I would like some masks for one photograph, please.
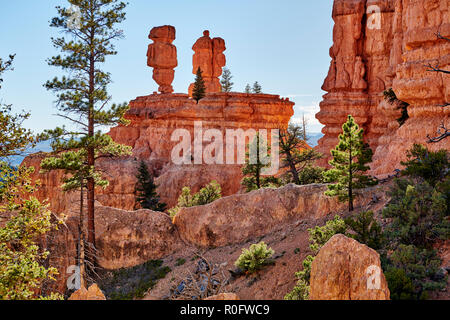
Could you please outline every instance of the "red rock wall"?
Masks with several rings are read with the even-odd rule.
[[[433,136],[442,121],[448,124],[450,109],[435,106],[450,101],[449,75],[427,72],[426,64],[430,63],[434,65],[438,62],[441,68],[450,70],[450,43],[437,38],[436,33],[440,32],[443,36],[450,36],[450,0],[334,0],[333,17],[335,24],[333,35],[334,44],[330,50],[332,60],[329,73],[322,87],[327,93],[320,105],[320,112],[315,116],[325,127],[322,132],[326,135],[319,142],[318,150],[328,156],[321,164],[325,164],[329,157],[330,151],[337,143],[341,127],[348,114],[352,114],[359,125],[365,129],[365,136],[375,153],[372,168],[374,174],[388,174],[400,166],[399,162],[405,158],[406,151],[415,143],[425,144],[427,134]],[[399,99],[410,104],[408,121],[400,127],[396,120],[401,113],[383,100],[383,91],[392,87]],[[373,5],[380,7],[381,28],[371,28],[374,16],[365,14],[368,8]],[[450,148],[450,138],[439,143],[427,145],[432,149]]]
[[[226,129],[272,129],[288,123],[293,113],[294,103],[275,95],[231,93],[209,94],[197,104],[185,94],[156,94],[138,98],[131,102],[127,118],[132,121],[128,127],[120,126],[112,129],[110,135],[116,141],[133,147],[133,156],[119,159],[100,159],[97,164],[111,184],[104,190],[98,189],[96,200],[103,205],[133,211],[135,204],[135,195],[136,175],[140,160],[146,161],[156,177],[155,181],[159,186],[158,191],[162,201],[168,204],[169,208],[175,205],[183,187],[188,185],[194,193],[213,180],[217,180],[221,186],[223,197],[239,192],[242,178],[241,165],[220,164],[209,165],[205,164],[179,165],[173,164],[171,158],[172,148],[179,143],[170,140],[175,129],[187,129],[194,140],[194,122],[202,121],[203,130],[213,128],[219,130],[225,138]],[[42,187],[38,193],[39,199],[50,199],[51,209],[58,213],[68,210],[79,197],[77,192],[66,194],[59,188],[63,172],[52,172],[48,174],[39,174],[39,165],[45,154],[37,154],[26,158],[24,164],[36,167],[35,179],[41,179]]]

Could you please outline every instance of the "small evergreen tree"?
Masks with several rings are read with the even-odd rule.
[[[252,93],[252,89],[250,85],[251,84],[247,84],[245,88],[245,93],[249,94]]]
[[[372,151],[368,145],[363,142],[363,129],[360,129],[350,114],[347,121],[343,126],[343,132],[339,137],[339,144],[331,152],[333,159],[328,163],[334,168],[324,173],[324,176],[327,182],[333,183],[328,186],[328,190],[325,194],[329,196],[338,196],[339,201],[348,201],[349,209],[350,212],[354,210],[354,190],[363,188],[374,185],[378,182],[375,179],[365,174],[371,168],[366,165],[372,161]]]
[[[270,258],[274,255],[274,250],[268,247],[263,241],[257,244],[252,244],[249,249],[243,248],[242,253],[236,261],[235,266],[239,268],[248,273],[253,273],[263,268],[267,265],[271,263]]]
[[[258,94],[262,93],[262,88],[260,84],[259,84],[257,80],[253,85],[252,92],[256,94]]]
[[[242,183],[246,188],[246,191],[249,192],[260,189],[264,187],[279,186],[281,182],[277,178],[270,176],[263,176],[262,173],[263,169],[270,166],[269,158],[268,154],[262,155],[261,149],[261,144],[267,142],[261,140],[263,139],[258,132],[253,141],[249,143],[248,147],[249,151],[246,155],[246,163],[242,169],[242,172],[244,176]],[[267,151],[270,152],[270,147],[267,145]]]
[[[163,212],[166,210],[167,205],[160,202],[160,198],[156,191],[157,186],[154,182],[154,177],[150,173],[146,164],[144,161],[141,161],[138,169],[136,190],[137,194],[136,197],[137,205],[144,209]]]
[[[178,199],[178,203],[177,206],[169,210],[169,215],[173,218],[178,213],[181,208],[185,208],[203,205],[209,204],[210,203],[221,198],[222,196],[222,190],[220,185],[217,181],[213,181],[207,185],[199,190],[199,192],[193,195],[191,193],[191,189],[188,187],[184,187],[181,194]]]
[[[221,82],[222,92],[231,92],[232,89],[234,84],[231,80],[232,80],[233,76],[232,76],[230,71],[228,68],[224,68],[223,71]]]
[[[203,98],[205,97],[206,91],[205,83],[202,75],[203,73],[200,67],[199,67],[197,71],[194,85],[192,95],[193,99],[197,101],[197,103]]]
[[[401,164],[406,167],[402,172],[403,175],[422,178],[434,187],[440,182],[449,176],[450,160],[449,162],[450,155],[448,151],[444,149],[434,152],[419,144],[415,144],[407,153],[407,161],[402,162]]]

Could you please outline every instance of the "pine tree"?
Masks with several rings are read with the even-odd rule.
[[[107,57],[116,54],[115,48],[112,41],[123,37],[123,32],[115,27],[125,19],[125,10],[126,4],[117,0],[68,0],[69,4],[79,8],[79,20],[75,27],[73,23],[72,10],[57,6],[58,16],[51,20],[51,27],[58,28],[68,37],[52,38],[53,45],[64,54],[55,56],[48,60],[50,66],[60,67],[70,75],[60,78],[56,77],[45,84],[46,89],[57,94],[57,107],[61,117],[72,122],[77,129],[69,130],[64,127],[46,131],[41,138],[52,139],[54,155],[42,161],[42,167],[47,170],[62,169],[70,176],[64,178],[64,190],[87,189],[87,241],[90,248],[95,250],[95,216],[94,207],[96,186],[106,187],[108,183],[96,167],[97,160],[106,157],[112,157],[130,154],[130,148],[116,143],[107,135],[101,132],[101,128],[120,124],[127,125],[128,121],[123,118],[129,108],[127,104],[113,105],[108,108],[111,98],[106,88],[111,82],[110,74],[100,69]],[[83,203],[81,191],[80,218],[82,218]]]
[[[354,210],[353,201],[354,203],[354,190],[364,188],[373,185],[377,183],[375,179],[365,174],[371,168],[366,165],[372,161],[372,151],[368,145],[363,140],[363,129],[360,130],[353,117],[349,114],[347,122],[343,126],[343,132],[339,137],[339,144],[331,152],[333,159],[328,163],[334,168],[324,173],[324,176],[327,182],[333,183],[328,186],[328,190],[325,194],[329,196],[338,196],[339,201],[348,201],[350,211]]]
[[[12,105],[5,105],[0,103],[0,161],[8,161],[9,157],[22,154],[29,148],[35,146],[36,139],[30,130],[23,128],[23,122],[30,118],[30,113],[24,112],[17,114],[12,113]],[[4,73],[9,70],[13,70],[12,65],[15,55],[10,55],[8,60],[5,61],[0,58],[0,88],[3,81],[2,77]]]
[[[3,81],[3,77],[2,79],[1,77],[5,71],[12,70],[12,64],[15,57],[15,55],[9,55],[9,56],[8,60],[2,60],[4,59],[0,58],[0,88],[1,90],[1,85]]]
[[[262,88],[260,84],[259,84],[257,80],[253,85],[252,92],[256,94],[258,94],[262,93]]]
[[[278,186],[280,183],[278,179],[274,177],[270,176],[264,177],[262,174],[263,169],[270,166],[269,158],[268,154],[263,155],[260,148],[262,143],[267,143],[261,140],[263,139],[258,132],[253,141],[249,143],[248,147],[249,151],[247,155],[246,163],[242,169],[242,172],[244,176],[242,183],[246,188],[247,192],[260,189],[264,187],[268,187],[272,185]],[[267,147],[267,151],[270,152],[270,147]],[[254,159],[250,159],[251,157],[255,157]]]
[[[150,173],[146,164],[144,161],[141,161],[138,169],[137,180],[138,180],[136,188],[137,193],[136,198],[137,202],[141,208],[156,211],[164,212],[166,209],[166,204],[160,202],[160,198],[156,191],[157,186],[154,182],[154,177]]]
[[[287,129],[281,128],[279,129],[280,135],[280,152],[283,157],[283,162],[282,167],[288,169],[294,183],[300,185],[301,183],[299,176],[301,172],[315,161],[321,158],[323,155],[312,149],[309,150],[304,139],[304,131],[302,126],[294,125],[291,124]]]
[[[248,83],[245,88],[245,93],[249,94],[252,93],[252,89],[250,85]]]
[[[196,77],[193,89],[192,95],[193,99],[197,101],[197,103],[203,98],[205,97],[206,91],[205,83],[202,75],[203,73],[200,67],[199,67],[196,74]]]
[[[221,82],[222,92],[231,92],[231,91],[233,87],[234,83],[232,82],[231,81],[233,77],[231,74],[230,70],[228,68],[224,68],[223,71]]]

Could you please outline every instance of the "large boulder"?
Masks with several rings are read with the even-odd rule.
[[[252,238],[262,236],[274,230],[283,223],[305,219],[317,219],[322,218],[330,214],[345,210],[347,204],[339,203],[337,199],[325,196],[327,185],[311,185],[301,186],[290,184],[279,189],[265,188],[250,193],[234,195],[220,199],[208,205],[181,209],[173,220],[183,240],[201,247],[217,247],[244,242]],[[372,199],[371,195],[379,191],[375,188],[366,190],[365,196],[358,198],[356,206],[367,204]]]
[[[322,248],[319,253],[315,258],[312,264],[310,283],[310,300],[390,300],[390,294],[386,280],[382,271],[379,255],[376,251],[356,241],[341,234],[332,237]]]

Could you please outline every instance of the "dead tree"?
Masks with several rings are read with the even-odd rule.
[[[441,141],[450,136],[449,130],[446,126],[444,122],[445,121],[442,121],[441,126],[438,128],[436,137],[432,137],[429,135],[427,136],[428,140],[428,143],[436,143]],[[446,70],[440,68],[438,62],[434,67],[431,63],[427,65],[427,71],[432,72],[434,72],[446,74],[450,74],[450,71]],[[447,40],[445,41],[450,41],[450,38],[448,38],[443,36],[439,33],[435,34],[437,35],[438,39]],[[450,102],[446,102],[443,104],[438,106],[441,107],[446,107],[450,106]]]

